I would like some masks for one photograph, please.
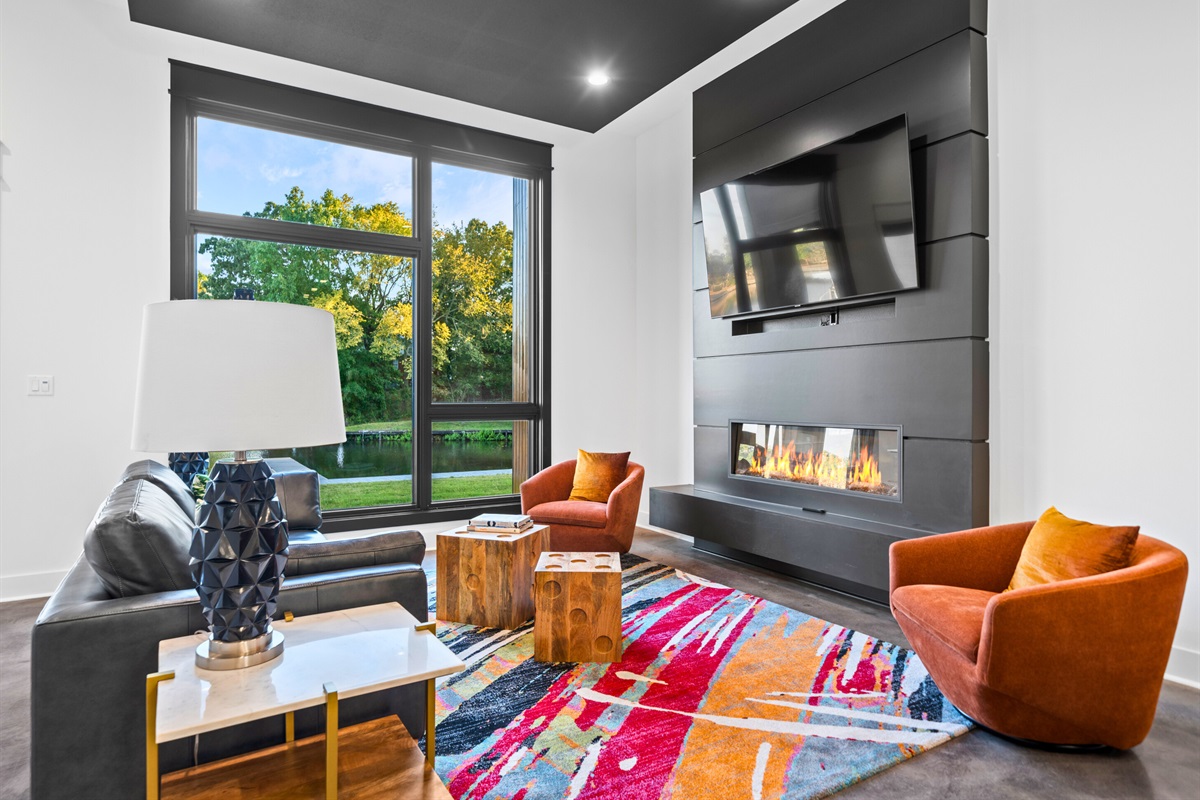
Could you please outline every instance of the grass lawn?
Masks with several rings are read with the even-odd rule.
[[[468,421],[433,421],[432,430],[439,431],[468,429],[475,430],[512,430],[512,422],[507,420],[501,421],[486,420],[482,421],[472,420]],[[347,431],[401,431],[412,430],[412,420],[397,420],[395,421],[378,421],[345,426]]]
[[[323,509],[351,508],[411,503],[411,481],[375,481],[355,483],[328,483],[321,486],[321,505]],[[432,484],[433,501],[504,495],[513,493],[511,476],[506,474],[447,478],[434,478]]]

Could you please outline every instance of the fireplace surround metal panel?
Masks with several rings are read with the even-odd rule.
[[[986,502],[981,509],[976,501],[981,488],[986,491],[988,448],[987,443],[939,439],[905,438],[903,444],[903,495],[900,501],[812,489],[803,485],[745,479],[728,474],[729,436],[727,427],[696,426],[694,430],[695,486],[724,496],[813,509],[832,515],[882,523],[912,531],[933,532],[964,529],[987,523]]]
[[[909,0],[862,0],[841,4],[748,61],[694,92],[693,151],[700,154],[741,134],[764,121],[772,119],[881,70],[960,31],[972,29],[986,35],[986,0]],[[803,54],[804,68],[798,70],[796,54]],[[769,86],[771,91],[754,89]]]
[[[908,118],[921,289],[889,297],[718,320],[710,319],[701,229],[693,228],[695,486],[651,489],[651,523],[696,536],[696,546],[884,602],[887,591],[887,546],[894,540],[986,524],[988,517],[988,212],[986,0],[849,0],[695,92],[693,100],[693,223],[700,223],[699,192],[775,164],[904,112]],[[903,436],[903,488],[898,501],[816,490],[801,485],[734,477],[730,472],[730,420],[901,427]]]
[[[907,538],[858,527],[847,527],[821,516],[769,505],[740,505],[728,502],[729,498],[690,485],[650,489],[650,512],[652,517],[669,524],[670,529],[695,531],[697,548],[743,560],[748,560],[797,577],[826,585],[880,602],[886,602],[888,580],[887,549],[892,542]],[[755,562],[754,556],[771,560],[767,562]]]
[[[911,149],[919,149],[969,131],[987,136],[986,77],[986,44],[981,34],[965,30],[884,70],[784,115],[696,156],[693,162],[693,190],[696,194],[853,134],[880,121],[902,114],[907,116]]]
[[[813,420],[847,425],[884,423],[902,425],[906,436],[984,441],[987,437],[987,343],[970,338],[921,342],[906,342],[865,347],[815,349],[694,359],[694,424],[725,427],[730,419],[751,419],[783,422]]]
[[[974,337],[982,339],[987,335],[988,252],[986,239],[974,236],[945,240],[921,247],[918,252],[926,288],[919,291],[902,293],[886,300],[894,305],[894,314],[860,323],[845,313],[839,325],[821,327],[820,318],[828,313],[827,309],[801,309],[797,314],[814,316],[815,325],[804,327],[766,323],[760,333],[745,335],[730,335],[733,322],[727,319],[713,319],[709,314],[709,300],[706,289],[693,292],[693,351],[696,358],[802,349],[841,347],[895,342]],[[702,270],[703,250],[701,246],[700,255]],[[862,305],[876,304],[877,299]]]

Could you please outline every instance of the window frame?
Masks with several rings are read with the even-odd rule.
[[[489,512],[512,513],[520,510],[519,494],[432,502],[432,425],[437,420],[509,420],[530,422],[529,475],[550,464],[550,231],[551,145],[171,60],[170,297],[174,300],[195,298],[197,236],[210,235],[378,253],[413,258],[413,464],[412,503],[325,511],[323,531],[334,532],[459,519]],[[487,171],[528,180],[528,273],[524,301],[529,314],[523,344],[529,373],[528,401],[435,403],[432,398],[432,162]],[[197,121],[198,116],[412,157],[413,163],[412,237],[204,211],[197,208]]]

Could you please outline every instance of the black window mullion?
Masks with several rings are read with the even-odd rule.
[[[295,222],[192,210],[188,214],[188,220],[195,230],[210,234],[298,245],[411,257],[421,253],[424,244],[419,238],[345,228],[339,228]]]
[[[196,237],[210,235],[413,258],[412,370],[413,470],[412,504],[331,510],[325,514],[330,532],[388,525],[459,519],[490,511],[514,512],[520,508],[514,495],[455,499],[432,503],[432,429],[435,420],[511,420],[528,434],[532,471],[548,464],[549,444],[549,146],[363,104],[172,62],[171,121],[171,299],[190,299],[196,297]],[[522,383],[528,391],[505,402],[433,404],[432,174],[433,161],[494,172],[528,181],[526,286],[518,287],[529,303],[524,335],[529,360]],[[408,156],[413,166],[413,237],[199,211],[196,196],[197,164],[196,129],[198,115]]]
[[[528,402],[500,402],[494,403],[481,402],[477,403],[435,403],[431,405],[429,413],[432,420],[533,420],[539,418],[540,410],[536,403]]]
[[[422,246],[417,268],[413,272],[413,373],[413,500],[418,509],[428,509],[432,504],[432,424],[430,410],[432,403],[432,316],[433,312],[432,289],[432,165],[428,156],[418,156],[416,170],[417,176],[414,221]]]

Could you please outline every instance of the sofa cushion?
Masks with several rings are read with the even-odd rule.
[[[948,586],[916,584],[897,588],[891,595],[891,602],[894,612],[905,616],[928,633],[973,662],[977,659],[986,607],[996,593],[980,590]]]
[[[86,559],[113,597],[128,597],[157,592],[184,589],[194,586],[190,573],[189,552],[194,522],[158,484],[145,478],[121,481],[108,495],[85,534],[84,551]]]
[[[1099,574],[1128,567],[1139,532],[1139,526],[1110,527],[1072,519],[1051,507],[1037,520],[1025,541],[1021,554],[1007,590],[1013,590]]]
[[[289,547],[289,554],[285,574],[292,576],[351,569],[360,567],[407,563],[421,565],[426,551],[426,541],[418,531],[394,531],[347,539],[329,540],[322,536],[320,541],[292,542]]]
[[[175,472],[165,465],[153,460],[146,459],[132,463],[128,466],[119,478],[119,483],[140,480],[146,480],[158,486],[190,517],[194,517],[196,499],[191,490]]]
[[[528,509],[526,513],[538,523],[568,525],[601,528],[605,527],[607,520],[607,507],[605,503],[574,500],[559,500],[540,504]]]
[[[272,472],[277,494],[287,520],[289,531],[318,530],[323,522],[320,501],[320,491],[319,476],[315,471],[291,458],[269,458],[265,460]]]
[[[586,501],[606,503],[612,492],[627,476],[627,466],[630,453],[593,453],[578,449],[578,453],[571,492],[568,499],[574,501]]]

